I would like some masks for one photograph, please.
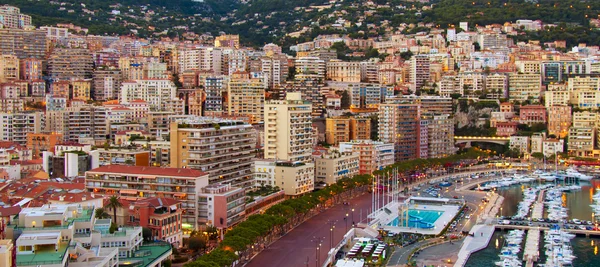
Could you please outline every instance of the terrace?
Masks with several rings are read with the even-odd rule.
[[[36,249],[34,253],[28,254],[18,254],[16,258],[17,264],[19,266],[36,266],[61,265],[64,261],[68,250],[69,244],[68,242],[59,242],[57,251],[55,248],[55,245],[36,245]]]
[[[148,266],[153,263],[161,261],[165,259],[172,253],[172,249],[170,244],[165,242],[155,242],[151,243],[145,243],[139,247],[139,250],[135,252],[134,257],[124,258],[119,258],[119,266],[143,267]]]

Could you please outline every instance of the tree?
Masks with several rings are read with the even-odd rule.
[[[188,248],[197,252],[201,250],[202,250],[206,249],[207,245],[207,241],[203,236],[199,235],[195,236],[193,236],[188,239]]]
[[[179,75],[176,73],[175,72],[172,76],[172,79],[171,79],[173,83],[174,83],[177,88],[183,88],[183,85],[179,78]]]
[[[413,54],[410,50],[408,51],[402,52],[400,53],[400,57],[405,60],[409,60],[413,55]]]
[[[544,154],[539,152],[534,152],[536,153],[533,153],[532,152],[531,157],[535,157],[534,158],[542,160],[544,158]]]
[[[479,42],[474,42],[473,44],[475,51],[479,51],[481,50],[481,46],[480,46]]]
[[[151,241],[152,239],[152,233],[151,229],[147,228],[148,227],[143,227],[142,230],[143,239],[146,241]]]
[[[117,224],[116,223],[117,219],[117,209],[121,207],[122,207],[122,205],[119,201],[119,199],[115,196],[111,196],[108,201],[108,203],[105,207],[113,210],[113,223]]]
[[[209,240],[214,240],[218,239],[218,229],[214,226],[211,225],[206,228],[206,230]]]
[[[343,90],[341,96],[341,108],[344,109],[348,109],[350,108],[350,104],[351,102],[350,97],[347,91],[345,90]]]
[[[103,219],[110,218],[110,216],[106,211],[104,208],[97,208],[95,212],[95,218],[98,219]]]

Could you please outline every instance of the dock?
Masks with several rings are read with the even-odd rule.
[[[526,263],[526,266],[533,266],[533,262],[535,262],[539,260],[539,251],[540,231],[538,230],[528,230],[527,233],[527,237],[524,251],[523,256],[523,261],[527,262]]]
[[[477,225],[472,228],[471,233],[472,235],[467,236],[464,241],[462,246],[458,254],[458,258],[453,266],[457,267],[463,267],[472,253],[479,251],[486,248],[490,241],[495,230],[494,226],[486,225]]]

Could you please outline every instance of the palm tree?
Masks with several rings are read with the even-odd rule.
[[[105,207],[113,210],[113,223],[115,223],[116,225],[117,217],[116,212],[118,207],[119,208],[123,206],[122,205],[119,201],[119,199],[115,196],[111,196],[108,201],[108,203]]]
[[[97,219],[104,219],[110,217],[110,216],[106,211],[104,208],[98,208],[97,210],[96,208],[95,217]]]

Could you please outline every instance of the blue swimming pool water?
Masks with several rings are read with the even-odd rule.
[[[425,210],[419,210],[410,209],[408,212],[409,219],[408,223],[408,227],[417,228],[429,229],[434,227],[435,221],[444,213],[443,211]],[[388,223],[388,226],[396,226],[405,227],[407,222],[401,221],[397,216],[392,222]]]

